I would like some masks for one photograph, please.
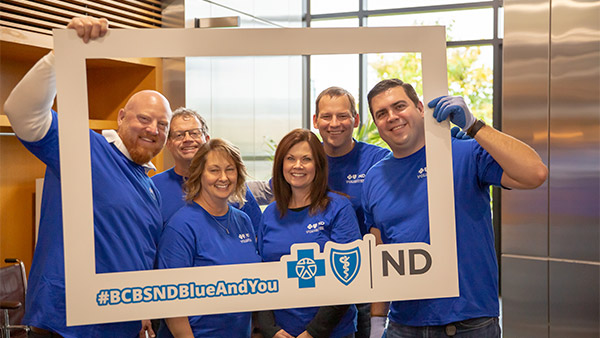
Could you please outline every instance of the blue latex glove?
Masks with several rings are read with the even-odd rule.
[[[451,136],[457,139],[463,140],[467,140],[472,138],[469,136],[457,126],[455,126],[451,128]]]
[[[468,130],[473,125],[476,120],[468,108],[463,98],[458,96],[441,96],[427,103],[429,108],[434,108],[433,117],[439,122],[443,121],[449,118],[451,122],[460,127],[464,131]]]

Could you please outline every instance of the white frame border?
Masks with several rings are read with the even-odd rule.
[[[54,48],[56,56],[57,89],[60,109],[59,120],[64,233],[67,324],[72,325],[185,315],[199,313],[197,304],[183,302],[132,304],[128,306],[98,307],[95,300],[97,290],[137,285],[178,283],[187,278],[196,278],[199,271],[224,271],[223,267],[176,269],[182,274],[174,275],[172,270],[160,270],[105,274],[95,274],[93,217],[90,154],[88,128],[88,105],[85,61],[89,58],[224,56],[298,55],[420,52],[422,56],[424,102],[448,93],[447,81],[445,28],[441,26],[422,26],[424,27],[357,28],[216,29],[212,30],[184,29],[122,30],[110,30],[105,37],[83,44],[73,30],[54,30]],[[430,220],[430,245],[419,244],[428,247],[437,268],[443,265],[443,270],[430,274],[428,282],[419,281],[423,288],[392,294],[390,288],[382,286],[378,292],[364,292],[365,296],[343,299],[353,302],[359,298],[363,302],[383,300],[458,296],[458,281],[451,151],[448,121],[437,123],[431,116],[431,110],[425,106],[426,147]],[[261,309],[262,300],[253,299],[237,307],[248,310]],[[283,303],[285,307],[307,303],[301,299],[291,299]],[[324,305],[336,300],[324,298],[318,302],[309,299],[310,305]],[[218,311],[228,311],[226,307],[221,308],[216,301],[210,305]],[[145,41],[134,44],[130,41]],[[265,266],[272,263],[259,263]]]

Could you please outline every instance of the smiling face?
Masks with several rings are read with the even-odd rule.
[[[200,146],[208,141],[208,135],[206,135],[202,132],[201,123],[198,119],[190,115],[178,115],[172,119],[170,129],[169,137],[167,141],[167,147],[171,153],[175,162],[176,168],[186,172],[192,159],[198,150]]]
[[[210,201],[211,205],[225,206],[229,197],[235,191],[238,174],[236,166],[233,160],[222,151],[209,151],[206,156],[206,161],[201,176],[201,185],[200,200]]]
[[[118,118],[118,133],[134,162],[141,165],[147,163],[161,151],[165,144],[168,131],[171,112],[168,102],[160,93],[148,90],[137,93],[133,95],[124,108],[119,111]]]
[[[304,197],[309,196],[311,185],[315,177],[315,165],[312,151],[308,142],[302,141],[290,148],[283,161],[283,174],[284,178],[291,188],[293,195]]]
[[[406,93],[403,87],[400,86],[389,89],[375,96],[371,100],[371,108],[373,117],[379,133],[381,137],[390,147],[395,157],[400,158],[408,156],[414,153],[420,149],[425,145],[424,120],[423,121],[424,113],[423,106],[420,101],[416,106]]]
[[[344,155],[351,151],[353,146],[352,131],[358,126],[359,122],[358,115],[353,118],[349,100],[346,96],[333,96],[324,95],[318,103],[317,114],[313,115],[313,123],[315,128],[318,129],[323,141],[323,146],[327,155],[336,157]]]

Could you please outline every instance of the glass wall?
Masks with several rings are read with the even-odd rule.
[[[394,15],[375,15],[367,17],[367,26],[372,27],[410,26],[433,25],[442,25],[446,26],[447,36],[448,41],[461,41],[491,39],[493,38],[493,12],[492,8],[482,8],[478,9],[472,9],[432,12],[405,13]]]
[[[302,56],[266,56],[260,57],[248,56],[246,57],[186,57],[186,106],[196,110],[205,117],[209,126],[211,137],[225,138],[239,147],[252,179],[263,180],[271,177],[273,142],[277,142],[291,129],[302,127]],[[194,27],[194,18],[240,16],[241,28],[258,28],[301,27],[301,6],[295,1],[266,0],[255,1],[240,0],[236,1],[219,1],[218,5],[200,1],[187,1],[185,14],[186,18],[186,27]]]
[[[367,91],[381,79],[394,76],[413,83],[420,89],[421,67],[420,54],[371,54],[367,55],[338,55],[255,57],[202,57],[186,58],[186,105],[197,110],[207,118],[212,136],[226,138],[240,147],[250,172],[256,180],[270,177],[270,156],[274,151],[273,147],[285,133],[294,128],[311,126],[315,97],[323,90],[332,85],[344,87],[356,97],[362,124],[368,123],[369,114],[365,100]],[[433,0],[392,1],[386,0],[309,0],[304,2],[271,0],[226,0],[217,2],[186,0],[185,5],[186,27],[193,27],[195,18],[239,16],[242,28],[313,27],[317,28],[336,27],[446,25],[449,93],[465,97],[475,115],[500,128],[501,47],[503,11],[501,1]]]
[[[406,8],[423,7],[441,5],[463,4],[468,3],[474,3],[481,2],[478,0],[406,0],[402,1],[390,0],[367,0],[367,9],[372,10],[383,9]]]

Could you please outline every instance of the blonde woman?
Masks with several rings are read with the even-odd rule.
[[[227,141],[220,139],[211,139],[199,149],[192,160],[190,168],[190,176],[185,184],[187,204],[174,214],[165,226],[158,248],[158,268],[173,268],[261,262],[256,250],[255,236],[250,218],[243,212],[230,206],[228,202],[237,202],[242,206],[244,202],[246,170],[238,149]],[[251,313],[230,313],[226,314],[193,316],[165,319],[168,328],[161,324],[158,337],[250,337],[251,323]]]

